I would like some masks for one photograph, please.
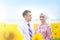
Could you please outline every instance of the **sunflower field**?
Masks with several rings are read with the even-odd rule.
[[[14,23],[16,24],[8,23],[10,24],[7,24],[3,22],[4,23],[0,23],[0,40],[23,40],[24,38],[24,37],[20,31],[20,30],[17,29],[18,25],[19,24]],[[50,25],[50,26],[52,30],[52,40],[60,40],[60,22],[52,22]],[[37,33],[33,35],[32,40],[44,40],[41,34],[39,33]],[[34,25],[34,28],[35,30],[38,24],[36,23],[32,24]]]

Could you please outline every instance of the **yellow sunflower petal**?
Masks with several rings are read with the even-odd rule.
[[[39,33],[37,33],[33,35],[32,40],[43,40],[43,38],[41,34]]]

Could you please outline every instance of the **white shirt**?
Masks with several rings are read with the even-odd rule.
[[[30,40],[29,31],[28,26],[28,22],[24,20],[23,22],[19,24],[18,29],[21,30],[21,31],[24,36],[24,40]],[[32,36],[34,34],[34,30],[33,26],[30,25],[32,32]]]

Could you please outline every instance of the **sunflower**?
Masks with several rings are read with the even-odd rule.
[[[60,22],[53,22],[52,24],[51,22],[52,33],[52,37],[55,38],[55,37],[60,38]]]
[[[39,33],[37,33],[32,36],[32,40],[44,40],[41,34]]]
[[[24,37],[23,36],[20,30],[19,30],[16,27],[14,27],[15,25],[12,24],[12,25],[10,24],[9,26],[8,24],[5,24],[5,27],[1,27],[0,30],[1,33],[0,33],[0,40],[23,40]],[[13,26],[12,26],[13,25]]]
[[[38,25],[38,23],[34,23],[33,25],[34,27],[34,29],[35,31]]]

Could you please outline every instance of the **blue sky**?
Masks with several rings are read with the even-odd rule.
[[[50,20],[55,19],[60,19],[60,1],[58,0],[0,0],[0,17],[1,15],[0,20],[4,20],[10,22],[17,22],[19,20],[17,19],[22,19],[22,12],[27,9],[32,11],[33,17],[33,19],[38,19],[40,12],[44,12],[48,17]]]

